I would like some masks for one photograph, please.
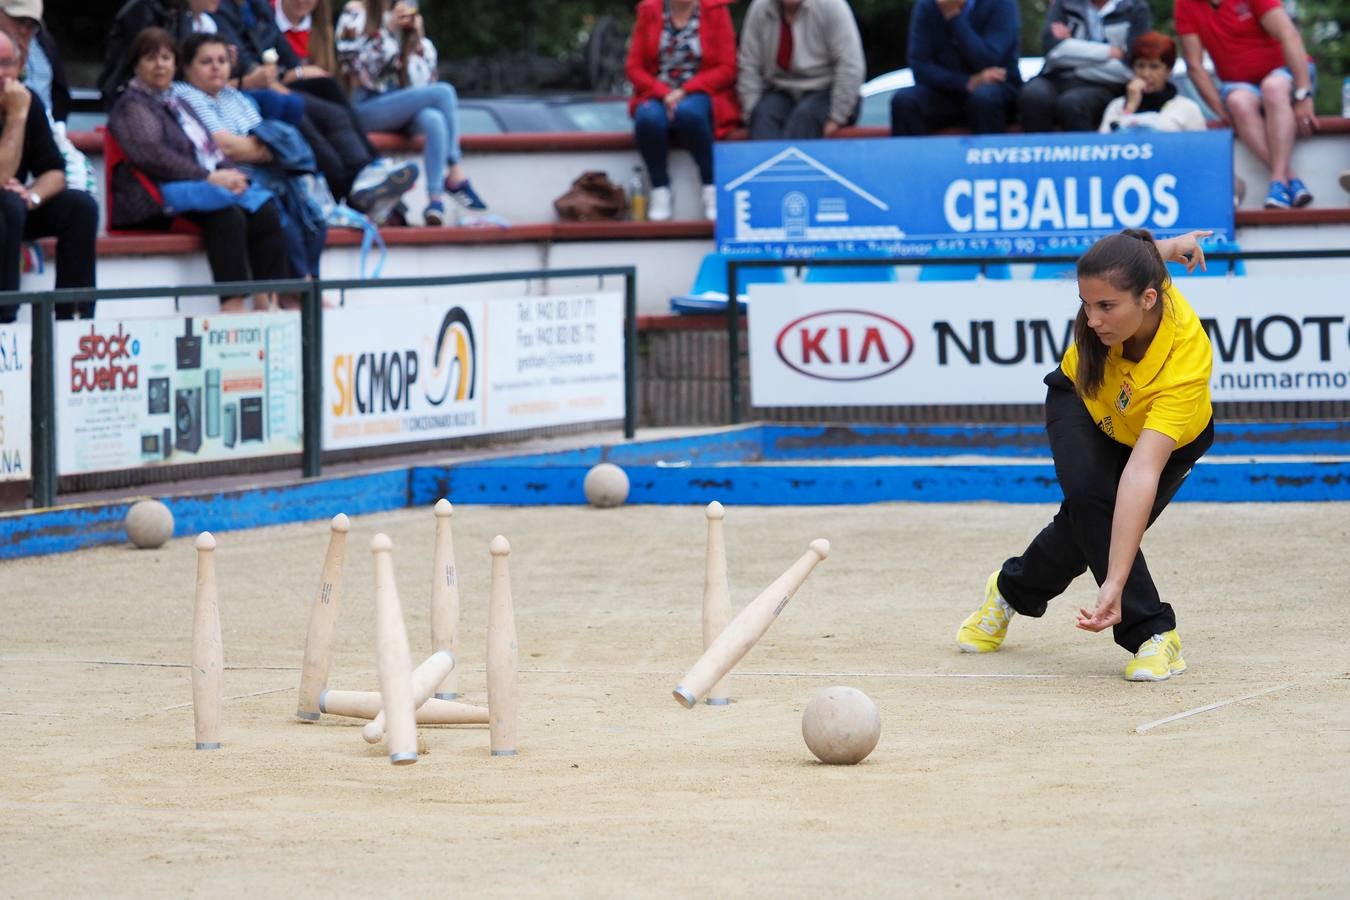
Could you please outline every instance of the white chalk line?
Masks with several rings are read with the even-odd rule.
[[[1118,676],[1091,673],[1067,675],[1061,674],[987,673],[903,672],[742,671],[733,669],[727,677],[783,677],[806,678],[885,678],[914,679],[930,678],[1030,680],[1053,680],[1071,678],[1105,678]],[[632,675],[656,677],[679,677],[674,671],[653,671],[619,670],[611,672],[568,669],[534,668],[521,668],[517,670],[523,674],[582,675],[594,677],[617,675]]]
[[[226,701],[245,699],[296,690],[295,686],[288,686],[282,688],[270,689],[238,695],[222,698]],[[193,702],[188,702],[160,708],[154,712],[160,712],[171,711],[185,708],[189,708],[193,706]]]
[[[66,658],[48,657],[44,658],[0,657],[0,662],[15,662],[49,664],[83,664],[117,666],[171,668],[191,668],[191,663],[174,663],[151,661]],[[299,666],[252,665],[250,666],[228,665],[223,668],[227,671],[260,670],[301,671]]]
[[[1223,700],[1191,709],[1151,722],[1139,725],[1135,729],[1136,734],[1144,734],[1153,729],[1179,720],[1234,704],[1251,700],[1272,693],[1300,685],[1305,682],[1289,682],[1244,695]]]

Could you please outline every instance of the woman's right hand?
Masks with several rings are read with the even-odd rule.
[[[249,187],[249,181],[243,173],[235,169],[222,168],[212,171],[206,180],[210,183],[224,188],[236,195],[242,194]]]
[[[272,63],[270,64],[260,64],[254,68],[243,77],[241,85],[244,90],[260,90],[275,87],[279,82],[278,64]]]

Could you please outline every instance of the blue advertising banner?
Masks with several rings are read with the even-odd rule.
[[[1193,229],[1213,229],[1217,239],[1231,239],[1233,228],[1232,134],[1227,129],[1203,132],[1054,133],[1050,134],[823,140],[791,142],[719,142],[714,149],[718,189],[717,242],[722,254],[787,259],[826,257],[1032,256],[1068,252],[1126,227],[1145,227],[1163,236]]]

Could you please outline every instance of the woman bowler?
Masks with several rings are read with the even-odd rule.
[[[1189,272],[1205,263],[1197,239],[1212,232],[1197,232],[1157,242],[1147,230],[1131,229],[1098,241],[1076,264],[1081,304],[1074,327],[1074,339],[1059,367],[1047,376],[1046,429],[1064,500],[1055,516],[1020,556],[1010,558],[987,579],[984,604],[961,624],[956,640],[961,651],[981,653],[999,650],[1014,612],[1036,617],[1087,568],[1099,585],[1095,609],[1078,611],[1077,627],[1095,633],[1112,625],[1115,642],[1134,655],[1123,675],[1130,681],[1162,681],[1185,670],[1173,608],[1160,599],[1139,546],[1144,532],[1170,501],[1193,466],[1214,442],[1210,388],[1212,348],[1198,316],[1171,282],[1164,259],[1185,263]]]

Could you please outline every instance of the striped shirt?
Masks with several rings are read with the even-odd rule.
[[[209,133],[224,131],[238,135],[247,135],[262,122],[257,106],[250,97],[234,88],[227,86],[214,97],[185,82],[174,82],[172,89],[173,94],[187,104],[201,121]]]

